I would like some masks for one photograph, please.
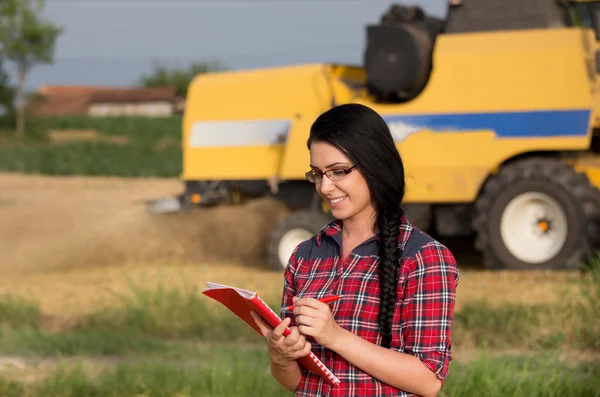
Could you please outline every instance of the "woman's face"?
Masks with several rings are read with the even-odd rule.
[[[341,220],[361,218],[363,216],[370,217],[374,210],[371,200],[371,197],[366,180],[359,170],[354,168],[350,173],[346,174],[339,180],[332,181],[327,175],[323,175],[320,181],[315,184],[316,189],[318,193],[328,204],[334,217]],[[322,142],[315,142],[311,144],[310,153],[310,163],[312,169],[324,172],[331,170],[341,170],[350,168],[355,165],[346,157],[345,154],[330,144]],[[337,174],[342,175],[341,171]]]

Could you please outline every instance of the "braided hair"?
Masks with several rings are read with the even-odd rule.
[[[405,192],[404,166],[388,126],[381,116],[369,107],[358,104],[344,104],[332,108],[319,116],[312,125],[307,143],[309,149],[313,142],[325,142],[337,148],[347,155],[365,177],[377,214],[376,225],[379,231],[380,249],[379,254],[380,306],[378,318],[379,328],[382,339],[382,346],[390,347],[392,336],[392,323],[397,294],[397,285],[400,254],[398,244],[400,223],[403,213],[401,205]]]

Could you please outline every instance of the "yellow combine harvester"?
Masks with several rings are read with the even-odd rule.
[[[330,218],[305,175],[310,161],[306,141],[311,124],[319,114],[334,105],[356,101],[376,109],[388,122],[404,160],[408,177],[405,208],[411,221],[422,229],[441,236],[475,235],[475,245],[484,255],[485,265],[495,268],[541,269],[576,268],[600,241],[600,121],[599,72],[600,2],[537,0],[464,0],[451,6],[445,21],[427,17],[419,7],[391,6],[379,23],[367,27],[363,66],[323,63],[198,75],[190,85],[183,124],[183,175],[186,191],[176,199],[155,201],[150,209],[155,212],[178,210],[193,205],[216,205],[234,197],[259,197],[272,194],[295,211],[274,230],[268,249],[272,266],[282,269],[296,243],[313,235]]]

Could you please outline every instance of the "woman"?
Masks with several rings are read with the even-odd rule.
[[[454,257],[447,248],[411,225],[400,209],[405,190],[403,163],[387,125],[377,113],[362,104],[345,104],[333,108],[319,116],[312,126],[307,144],[310,151],[311,170],[306,174],[319,194],[328,204],[335,219],[312,238],[300,244],[292,254],[285,272],[282,305],[282,324],[274,329],[255,316],[255,320],[267,341],[272,373],[276,380],[298,396],[435,396],[443,385],[451,358],[451,331],[458,278],[458,270]],[[296,359],[308,354],[311,349],[342,382],[336,386],[330,386],[317,375],[299,366]],[[335,294],[343,296],[336,303],[321,303],[318,298]],[[286,338],[281,334],[288,325],[293,332]],[[293,312],[287,312],[287,306],[292,304]]]

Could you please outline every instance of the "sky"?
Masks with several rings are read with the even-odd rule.
[[[417,4],[433,16],[445,16],[447,0],[417,0],[413,2],[396,0],[46,0],[44,16],[65,28],[57,43],[53,65],[37,65],[26,79],[26,90],[31,91],[44,84],[73,84],[134,85],[143,73],[148,73],[158,64],[185,66],[194,61],[219,60],[232,69],[242,69],[315,62],[334,62],[361,63],[364,46],[365,26],[376,22],[392,3]],[[10,75],[14,76],[12,65],[6,64]]]

